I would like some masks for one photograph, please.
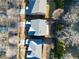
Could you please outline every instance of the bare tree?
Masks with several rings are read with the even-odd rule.
[[[59,36],[59,38],[63,38],[66,42],[66,44],[69,44],[73,46],[75,45],[78,46],[79,44],[79,6],[75,5],[76,6],[71,6],[70,11],[69,9],[69,13],[68,11],[63,18],[66,22],[70,24],[69,26],[62,30]]]

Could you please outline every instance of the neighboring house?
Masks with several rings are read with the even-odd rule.
[[[0,46],[0,57],[4,55],[4,57],[6,53],[6,49],[5,48],[1,48]]]
[[[7,14],[3,12],[0,12],[0,17],[1,17],[5,16],[6,18]]]
[[[0,0],[0,11],[6,12],[6,11],[8,8],[7,0]]]
[[[28,45],[27,56],[26,54],[26,59],[41,59],[42,57],[42,46],[43,42],[41,37],[40,39],[29,39],[29,42],[27,39],[25,40],[27,40],[26,43]],[[27,42],[28,41],[28,44]]]
[[[17,46],[17,45],[19,42],[18,37],[16,36],[12,36],[14,37],[10,37],[8,40],[8,43],[12,45]]]
[[[18,25],[17,21],[11,21],[9,27],[13,28],[17,28],[18,26]]]
[[[19,13],[19,9],[13,8],[7,10],[7,14],[9,19],[18,19]]]
[[[18,1],[14,0],[8,0],[8,5],[10,6],[7,6],[12,8],[17,6],[17,3],[16,2]]]
[[[26,15],[37,14],[42,15],[40,14],[45,14],[46,4],[47,4],[47,0],[28,0],[26,7]]]
[[[8,31],[8,27],[2,26],[0,26],[0,32],[4,32],[3,33]]]
[[[31,36],[49,36],[49,25],[47,21],[48,20],[40,19],[33,19],[35,20],[31,20],[31,26],[28,32],[28,35]]]
[[[7,32],[8,30],[8,25],[7,27],[8,24],[6,16],[2,15],[2,17],[0,14],[0,32]]]
[[[8,46],[6,50],[7,50],[6,53],[6,57],[10,58],[18,54],[16,53],[18,52],[17,49],[17,47],[14,48],[13,46]]]

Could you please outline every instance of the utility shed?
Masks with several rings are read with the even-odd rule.
[[[31,20],[31,26],[29,30],[28,35],[35,36],[49,36],[49,25],[47,21],[48,20],[40,19],[33,19],[35,20]],[[31,35],[31,33],[32,33],[32,34]]]
[[[47,4],[47,0],[28,0],[28,5],[26,7],[26,15],[35,14],[41,14],[39,15],[44,14],[45,14],[46,4]]]

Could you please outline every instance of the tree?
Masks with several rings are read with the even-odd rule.
[[[67,45],[69,45],[74,46],[74,45],[78,46],[79,44],[79,18],[78,14],[79,10],[79,5],[78,7],[79,3],[78,5],[79,2],[77,3],[73,6],[72,4],[71,7],[69,11],[70,12],[67,12],[63,18],[65,21],[66,19],[66,22],[70,24],[70,25],[63,30],[61,31],[66,35],[61,37],[63,38],[64,37],[66,38],[63,40],[65,40]],[[61,35],[63,35],[62,32]]]
[[[54,10],[52,14],[52,18],[55,19],[59,19],[61,15],[62,16],[64,12],[64,10],[60,8],[59,8],[55,10]]]
[[[57,43],[55,43],[54,54],[55,58],[60,59],[62,58],[60,57],[63,57],[65,46],[65,44],[63,40],[57,40]]]
[[[64,0],[55,0],[56,6],[56,8],[60,8],[63,9],[64,7]]]

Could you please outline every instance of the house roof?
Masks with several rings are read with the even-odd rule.
[[[40,39],[41,40],[35,39],[34,39],[30,40],[30,41],[28,49],[28,52],[31,51],[31,54],[26,56],[28,57],[26,58],[33,58],[34,57],[41,58],[42,45],[42,40]],[[38,50],[39,50],[39,51],[38,52]]]
[[[28,33],[30,33],[28,35],[38,36],[42,36],[49,35],[49,29],[47,21],[42,19],[33,19],[35,20],[31,20],[31,25],[30,29]],[[32,31],[32,35],[31,33]]]
[[[26,5],[26,15],[35,14],[45,14],[46,5],[46,1],[48,0],[29,0],[29,3],[27,7]]]
[[[46,14],[45,13],[46,4],[47,0],[36,0],[35,4],[34,5],[34,9],[33,7],[32,13],[42,14]]]

